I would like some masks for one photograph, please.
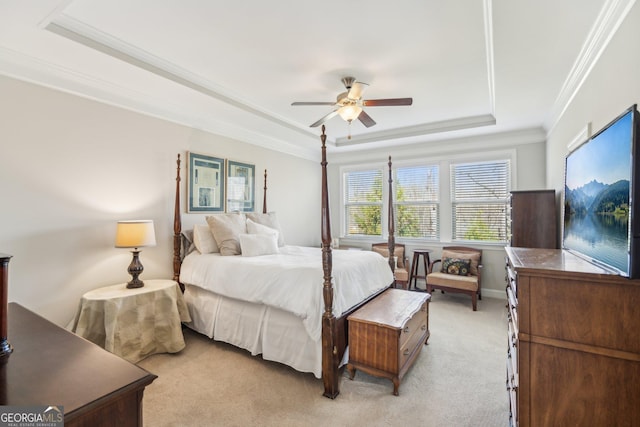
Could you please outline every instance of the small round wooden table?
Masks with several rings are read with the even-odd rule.
[[[412,261],[408,285],[408,289],[410,290],[413,284],[414,289],[418,289],[417,286],[417,279],[422,279],[426,281],[426,277],[430,263],[430,257],[429,255],[431,251],[430,249],[414,249],[413,252],[413,257]],[[420,258],[422,258],[424,270],[424,275],[419,275],[418,272],[419,272]]]

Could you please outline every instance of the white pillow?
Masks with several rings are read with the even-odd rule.
[[[279,253],[277,242],[277,236],[274,234],[239,234],[240,245],[242,256],[249,256],[247,257],[255,256],[275,254]]]
[[[285,242],[281,227],[277,218],[275,212],[263,213],[257,213],[246,213],[246,217],[257,223],[270,227],[274,229],[278,230],[278,246],[281,247],[285,245]]]
[[[212,233],[209,226],[204,224],[200,225],[195,225],[194,227],[193,238],[196,248],[199,252],[203,254],[214,253],[218,253],[219,249]]]
[[[240,255],[241,251],[238,235],[242,233],[246,233],[246,216],[242,213],[229,213],[225,214],[218,214],[205,217],[222,256]]]
[[[253,221],[251,219],[247,218],[246,222],[248,234],[261,234],[274,235],[278,238],[279,231],[275,229],[266,225],[261,224]]]

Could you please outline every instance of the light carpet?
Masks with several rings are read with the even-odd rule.
[[[495,427],[508,425],[508,398],[505,386],[507,339],[505,301],[486,297],[478,303],[478,311],[472,312],[469,296],[435,292],[432,297],[429,317],[431,337],[414,364],[401,382],[398,396],[392,396],[393,387],[391,381],[374,377],[359,371],[351,381],[345,369],[340,382],[341,393],[333,400],[322,396],[323,384],[311,374],[301,373],[278,363],[263,360],[228,344],[213,341],[188,329],[184,330],[187,347],[179,354],[157,354],[142,361],[137,365],[159,376],[145,391],[143,406],[145,426],[333,426],[480,426]]]

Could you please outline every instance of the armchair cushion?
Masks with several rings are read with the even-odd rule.
[[[461,276],[443,273],[441,272],[434,272],[427,275],[427,284],[435,287],[442,286],[447,288],[460,289],[468,291],[478,291],[478,276]]]
[[[470,259],[448,258],[443,258],[441,272],[443,273],[462,276],[466,276],[470,275],[470,267],[471,263]]]
[[[470,266],[469,271],[470,275],[474,276],[478,276],[479,273],[478,270],[479,261],[482,253],[477,253],[460,251],[446,250],[442,250],[442,259],[451,258],[466,260],[470,260]]]

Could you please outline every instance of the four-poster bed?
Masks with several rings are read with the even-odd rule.
[[[189,327],[214,339],[231,343],[269,360],[281,362],[303,372],[312,372],[324,381],[324,397],[335,398],[339,393],[340,365],[346,363],[344,357],[348,342],[347,331],[347,316],[393,285],[393,258],[386,260],[373,252],[340,250],[334,255],[331,248],[331,231],[328,194],[325,126],[321,136],[322,145],[321,216],[321,249],[282,245],[275,254],[270,253],[263,256],[218,256],[221,254],[202,254],[197,251],[189,252],[183,234],[180,204],[180,155],[177,161],[176,191],[174,217],[174,279],[180,283],[193,320]],[[389,253],[394,254],[393,213],[390,209],[389,240]],[[265,169],[264,180],[263,216],[269,215],[266,202],[267,174]],[[303,290],[308,276],[314,281],[308,295]],[[219,280],[215,285],[204,282],[201,277],[215,277]],[[295,293],[296,304],[303,303],[303,307],[296,306],[286,295]],[[260,214],[248,214],[246,218],[260,221]],[[226,270],[234,272],[233,279],[223,275]],[[290,283],[291,271],[299,271]],[[322,278],[322,294],[319,293],[320,274]],[[242,293],[241,288],[250,288],[249,294]],[[318,266],[321,257],[322,271]],[[391,171],[388,182],[391,187]]]

